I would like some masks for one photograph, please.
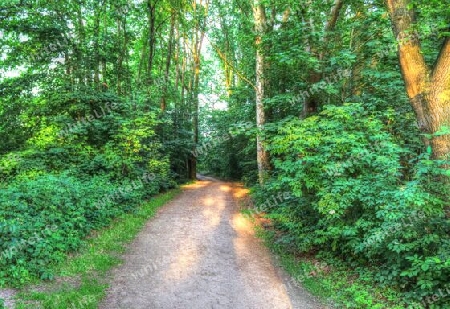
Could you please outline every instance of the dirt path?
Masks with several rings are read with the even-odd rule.
[[[241,193],[229,184],[206,178],[188,186],[182,194],[162,208],[154,219],[150,221],[132,244],[125,258],[124,264],[113,272],[113,281],[105,300],[99,308],[156,309],[218,309],[225,308],[242,309],[323,308],[315,300],[304,291],[289,283],[288,279],[273,263],[271,255],[255,236],[251,225],[238,211],[235,197]]]

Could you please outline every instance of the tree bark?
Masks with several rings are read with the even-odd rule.
[[[324,27],[323,32],[323,36],[321,40],[320,53],[312,48],[312,42],[307,41],[305,45],[306,51],[314,55],[318,60],[322,62],[327,54],[327,49],[326,47],[329,40],[329,36],[330,32],[334,31],[341,11],[343,6],[343,0],[335,0],[328,19]],[[318,111],[318,104],[317,100],[314,95],[310,95],[312,96],[307,97],[303,105],[303,111],[301,117],[304,118]],[[315,84],[323,79],[323,72],[319,71],[310,72],[308,80],[309,84]],[[314,20],[310,17],[309,22],[312,31],[315,32]]]
[[[418,125],[421,131],[427,134],[433,135],[430,144],[432,148],[434,159],[440,159],[446,157],[450,151],[450,135],[435,135],[442,127],[449,126],[450,118],[450,38],[446,39],[441,47],[441,51],[435,64],[432,69],[427,65],[421,52],[420,40],[416,34],[412,31],[412,26],[415,22],[415,13],[410,7],[410,0],[387,0],[387,4],[392,21],[393,31],[398,41],[398,52],[400,65],[407,93],[411,104],[416,114]]]
[[[165,67],[164,78],[163,91],[162,89],[163,94],[162,95],[160,104],[161,108],[161,111],[164,113],[166,109],[166,101],[169,78],[170,68],[171,64],[173,47],[174,43],[173,38],[174,37],[175,25],[176,13],[174,9],[172,9],[171,16],[171,23],[169,37],[168,42],[167,55]]]
[[[85,33],[83,16],[82,11],[81,4],[79,4],[77,8],[77,21],[76,25],[77,25],[76,29],[77,35],[78,40],[74,46],[74,53],[77,61],[73,63],[73,66],[76,78],[78,79],[78,85],[85,85],[86,78],[86,74],[85,69],[86,65],[85,61],[87,60],[83,56],[83,52],[85,49]]]
[[[147,74],[147,79],[148,77],[147,83],[149,86],[152,82],[152,73],[154,56],[156,41],[156,8],[157,0],[153,4],[153,0],[148,0],[147,4],[148,12],[147,10],[148,33],[149,37],[148,38],[148,51]]]
[[[335,2],[330,14],[330,17],[327,22],[324,29],[325,33],[329,32],[334,30],[335,27],[341,10],[343,5],[343,0],[335,0]]]
[[[95,13],[94,22],[94,62],[93,60],[94,66],[94,88],[97,90],[101,89],[100,88],[100,77],[99,79],[100,71],[100,54],[99,50],[100,30],[100,24],[101,12],[100,5],[104,6],[103,5],[103,3],[97,2],[95,2],[95,6],[94,9]]]
[[[208,14],[208,9],[209,3],[207,0],[204,4],[202,0],[199,3],[195,0],[192,3],[195,16],[197,13],[197,6],[204,6],[205,11],[202,20],[197,20],[195,24],[194,33],[194,38],[192,43],[193,63],[192,97],[194,114],[193,117],[194,141],[195,148],[198,146],[199,140],[199,98],[201,55],[202,46],[205,34],[205,28],[206,18]],[[197,159],[195,156],[191,156],[190,172],[189,173],[191,179],[195,179],[197,171]],[[200,23],[203,22],[203,25]]]
[[[265,121],[265,113],[263,99],[264,101],[265,80],[264,76],[265,60],[262,45],[262,38],[267,28],[267,23],[265,9],[264,5],[260,4],[258,0],[255,0],[253,4],[253,10],[255,29],[257,35],[255,43],[256,45],[256,123],[258,131],[257,136],[257,154],[258,176],[259,183],[263,186],[267,175],[270,164],[269,156],[264,146],[264,142],[261,131],[264,129]]]
[[[117,94],[120,96],[122,93],[122,89],[121,84],[122,80],[123,62],[123,54],[122,45],[120,41],[121,39],[121,24],[120,17],[118,17],[117,20],[117,35],[118,39],[117,43],[119,47],[118,57],[117,64],[117,72],[116,70],[117,78]]]

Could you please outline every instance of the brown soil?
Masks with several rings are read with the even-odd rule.
[[[324,308],[311,296],[294,284],[278,267],[274,266],[274,259],[258,238],[255,237],[253,225],[240,214],[236,201],[246,195],[246,191],[231,184],[204,177],[200,181],[185,187],[184,192],[161,209],[153,220],[149,222],[130,246],[123,265],[112,272],[112,283],[105,300],[98,308],[111,309],[115,308],[148,309],[217,309],[221,308],[250,309]]]

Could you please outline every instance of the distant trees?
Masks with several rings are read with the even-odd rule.
[[[22,115],[29,113],[31,118],[35,117],[37,111],[19,105],[27,105],[34,100],[45,100],[41,105],[49,123],[58,126],[57,132],[63,130],[80,120],[88,119],[100,110],[99,106],[104,103],[104,96],[113,93],[127,102],[119,112],[129,108],[133,110],[135,120],[141,114],[156,110],[164,122],[158,131],[160,140],[178,139],[179,146],[173,162],[173,170],[182,177],[196,178],[196,158],[191,156],[190,152],[199,142],[199,94],[202,90],[201,67],[204,35],[207,30],[208,1],[180,1],[154,0],[138,1],[104,0],[98,1],[88,0],[69,3],[57,3],[53,1],[18,1],[13,5],[0,8],[0,25],[1,37],[0,64],[6,70],[22,71],[15,87],[12,78],[2,83],[2,106],[10,106]],[[22,143],[34,133],[24,129],[12,134],[17,137],[23,134],[29,134],[16,140]],[[0,123],[8,123],[12,113],[0,113]],[[86,132],[93,135],[98,125],[84,126]],[[0,131],[0,135],[11,136],[11,125]],[[26,95],[33,90],[40,90],[38,95]],[[16,150],[24,145],[16,142]],[[181,113],[190,117],[178,117]],[[0,153],[8,150],[0,148]]]
[[[449,200],[446,162],[450,149],[450,7],[448,1],[374,0],[281,1],[265,0],[155,0],[135,1],[113,0],[87,0],[82,1],[9,1],[0,7],[0,185],[0,214],[12,222],[30,222],[30,231],[42,226],[55,212],[80,238],[119,214],[132,210],[143,199],[189,178],[194,179],[198,168],[226,178],[242,179],[247,185],[260,184],[255,191],[263,204],[266,197],[290,191],[290,197],[265,207],[284,241],[296,250],[335,254],[364,269],[374,269],[373,280],[394,285],[412,300],[431,295],[449,279],[449,264],[437,259],[448,255],[449,222],[445,210]],[[425,215],[400,229],[398,223],[419,209]],[[8,269],[9,282],[16,280],[16,265],[0,260]],[[0,242],[0,252],[15,241],[15,234],[5,234],[6,239]],[[156,176],[143,187],[135,180],[145,173]],[[212,100],[228,102],[226,107],[218,109]],[[24,262],[33,261],[31,252],[24,254]],[[29,214],[17,221],[16,212]],[[20,235],[25,241],[28,229]]]
[[[314,255],[319,252],[325,256],[333,255],[338,263],[351,267],[359,267],[373,282],[394,286],[399,297],[383,307],[405,304],[413,306],[446,286],[450,271],[448,266],[449,204],[448,174],[449,132],[450,42],[449,35],[450,7],[448,1],[386,0],[386,4],[379,1],[281,1],[215,0],[212,6],[213,14],[220,22],[209,34],[222,65],[227,94],[228,107],[226,111],[212,111],[207,114],[207,128],[217,136],[225,135],[231,123],[249,121],[257,123],[257,130],[249,130],[221,143],[211,143],[199,159],[203,169],[225,177],[236,177],[251,185],[255,183],[254,196],[259,204],[265,204],[268,197],[290,191],[292,197],[274,205],[268,205],[260,215],[270,218],[278,241],[292,250]],[[355,300],[351,306],[358,308],[366,306],[368,302]],[[433,304],[438,308],[445,308],[446,301],[441,299]]]

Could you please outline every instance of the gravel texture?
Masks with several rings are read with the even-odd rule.
[[[223,182],[202,176],[200,181],[185,187],[183,193],[163,207],[153,219],[149,221],[135,240],[130,246],[123,265],[112,272],[111,285],[104,301],[99,308],[108,309],[116,308],[139,309],[232,309],[281,309],[294,308],[309,309],[324,308],[318,301],[292,282],[284,272],[274,265],[274,259],[259,239],[255,237],[253,225],[240,214],[237,200],[246,194],[245,190],[233,184]]]

